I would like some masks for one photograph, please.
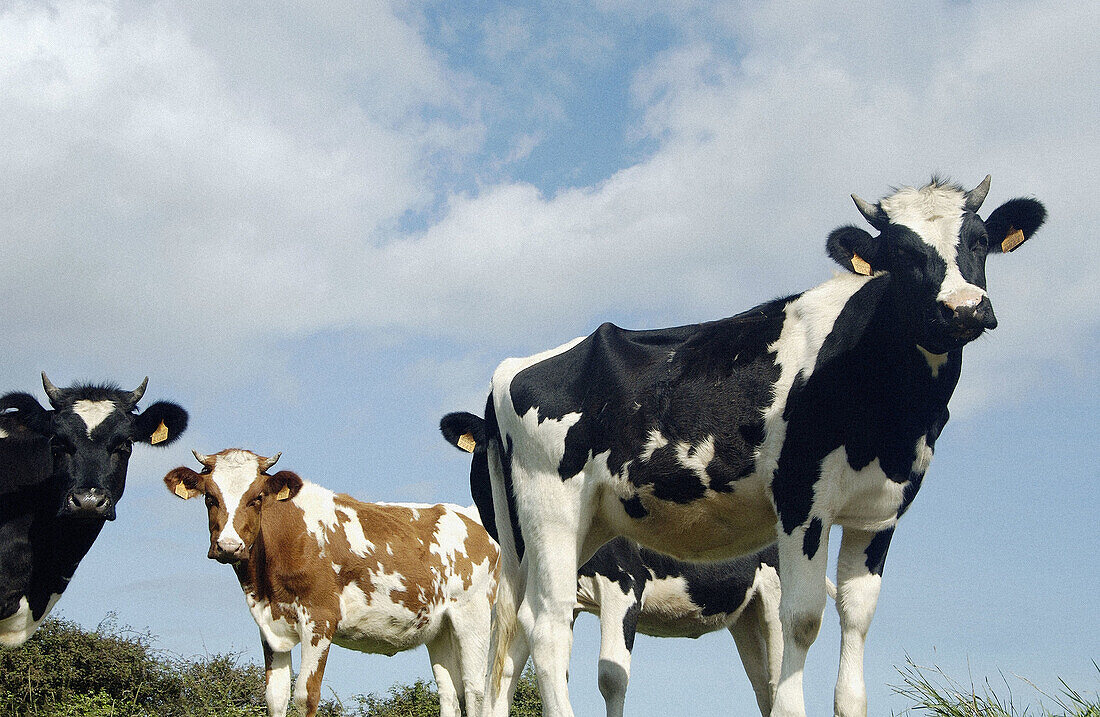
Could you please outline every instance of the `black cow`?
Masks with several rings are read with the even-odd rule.
[[[187,414],[178,404],[158,402],[138,414],[135,409],[147,386],[147,377],[134,392],[104,385],[78,385],[65,389],[56,388],[43,373],[42,379],[52,410],[45,409],[27,393],[11,393],[0,399],[0,647],[16,647],[28,639],[54,606],[106,521],[116,518],[116,506],[123,493],[129,456],[133,442],[166,445],[177,439],[187,426]]]
[[[497,599],[486,715],[506,716],[510,682],[531,652],[547,716],[572,716],[566,681],[576,569],[610,538],[620,534],[671,556],[694,561],[749,553],[777,540],[781,566],[783,663],[772,716],[803,716],[802,674],[807,650],[818,634],[824,601],[829,527],[844,526],[836,577],[843,644],[834,707],[842,717],[867,713],[862,671],[864,641],[876,605],[885,557],[896,524],[915,496],[932,456],[933,446],[948,418],[947,404],[959,377],[963,346],[997,325],[986,289],[986,256],[1012,250],[1034,234],[1046,216],[1036,199],[1011,199],[982,220],[977,213],[990,187],[988,178],[972,191],[936,179],[921,189],[903,188],[874,205],[852,196],[878,236],[848,225],[829,234],[828,255],[849,271],[803,293],[766,303],[730,319],[663,330],[630,332],[606,323],[593,334],[532,357],[505,360],[495,372],[486,409],[487,472],[474,482],[489,483],[501,531],[502,573]]]

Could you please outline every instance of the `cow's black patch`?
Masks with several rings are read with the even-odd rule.
[[[536,407],[540,421],[580,412],[580,418],[567,432],[559,474],[563,480],[577,474],[591,457],[608,451],[607,468],[617,475],[630,460],[629,481],[638,487],[650,486],[656,498],[685,504],[701,497],[707,488],[701,475],[679,463],[676,444],[685,443],[691,451],[707,438],[714,440],[714,457],[705,469],[713,490],[730,490],[733,482],[753,472],[754,452],[763,440],[762,410],[772,401],[771,386],[778,377],[778,368],[766,348],[779,337],[786,299],[778,300],[726,320],[652,331],[628,331],[607,323],[569,350],[521,371],[511,382],[512,405],[519,416]],[[669,443],[641,460],[652,431]]]
[[[778,561],[777,547],[773,544],[756,553],[724,561],[709,563],[690,563],[676,560],[668,556],[644,548],[640,549],[641,559],[655,578],[683,577],[686,583],[689,596],[704,616],[733,613],[743,605],[747,594],[754,582],[757,569],[761,563],[775,565]]]
[[[887,553],[894,532],[894,528],[889,528],[875,534],[865,550],[866,559],[865,563],[868,570],[871,574],[882,576]]]
[[[512,533],[518,559],[523,559],[525,545],[516,509],[512,470],[513,448],[512,437],[501,437],[491,395],[487,400],[485,412],[485,430],[486,442],[492,442],[500,457],[503,473],[503,480]],[[491,482],[486,461],[484,473],[479,473],[476,480],[479,485],[478,493],[484,496],[488,495],[491,504],[492,499]],[[471,482],[475,482],[475,476],[471,472]]]
[[[822,522],[818,517],[813,517],[805,532],[803,542],[803,552],[809,560],[813,559],[820,546],[820,542],[822,530]]]
[[[641,519],[646,517],[648,513],[641,501],[640,497],[636,495],[628,499],[620,499],[624,509],[628,516],[635,519]]]
[[[640,602],[635,602],[628,607],[623,619],[623,626],[624,644],[628,652],[632,651],[635,640],[640,609]]]
[[[897,512],[898,519],[906,512],[916,496],[921,486],[924,475],[923,473],[913,472],[910,476],[909,480],[904,486],[902,500]]]

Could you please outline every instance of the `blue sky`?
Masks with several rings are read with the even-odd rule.
[[[823,248],[829,230],[859,220],[848,194],[872,199],[940,171],[971,187],[992,173],[989,209],[1014,196],[1033,195],[1047,203],[1050,221],[1023,250],[990,261],[988,282],[1001,327],[967,350],[964,375],[927,481],[894,540],[866,658],[872,712],[905,707],[888,689],[906,655],[976,680],[1020,673],[1053,690],[1058,676],[1093,688],[1100,628],[1097,530],[1097,350],[1100,346],[1096,187],[1100,9],[1078,2],[950,2],[886,8],[878,4],[641,2],[548,3],[332,2],[305,10],[266,2],[74,2],[8,2],[0,7],[0,271],[5,346],[0,386],[36,392],[43,368],[57,384],[109,378],[131,388],[150,375],[149,400],[176,399],[192,412],[191,429],[177,446],[134,452],[126,497],[59,606],[61,614],[93,627],[110,611],[179,654],[234,651],[259,659],[257,635],[229,569],[207,560],[204,510],[168,495],[159,478],[191,455],[236,446],[284,455],[280,466],[363,499],[468,501],[465,460],[438,437],[437,420],[450,409],[479,410],[495,363],[562,343],[608,320],[637,329],[713,319],[819,283],[834,272]],[[702,716],[753,700],[728,635],[694,641],[641,639],[627,708],[643,716],[688,703]],[[389,659],[335,651],[325,681],[343,696],[430,674],[423,650]],[[829,615],[807,668],[807,702],[814,714],[829,710],[839,638]],[[595,620],[580,620],[571,675],[577,714],[597,714]]]

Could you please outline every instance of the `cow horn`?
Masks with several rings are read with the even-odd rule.
[[[877,228],[888,221],[888,218],[880,207],[876,204],[869,203],[861,198],[856,194],[852,194],[851,196],[860,212],[871,225]]]
[[[259,457],[259,466],[262,473],[267,471],[276,464],[281,456],[281,452],[280,452],[269,458]]]
[[[127,400],[130,407],[135,406],[143,396],[147,387],[148,381],[148,377],[147,375],[138,388],[131,392]]]
[[[62,391],[54,385],[43,371],[41,374],[42,376],[43,386],[51,404],[56,408],[58,403],[62,397]]]
[[[991,175],[987,175],[984,180],[975,188],[966,193],[965,198],[965,209],[972,211],[977,212],[986,198],[990,187]]]
[[[212,457],[207,455],[201,454],[194,450],[192,452],[196,459],[203,465],[208,467],[212,467],[213,463]]]

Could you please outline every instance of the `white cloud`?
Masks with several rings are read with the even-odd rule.
[[[0,16],[2,195],[13,209],[0,219],[9,279],[3,328],[13,341],[107,357],[140,335],[136,360],[154,357],[183,373],[226,370],[250,373],[270,359],[273,343],[323,330],[383,332],[391,338],[441,335],[469,347],[513,351],[561,342],[610,317],[660,323],[714,318],[819,282],[831,272],[822,248],[829,229],[858,218],[846,195],[853,191],[873,199],[895,183],[919,183],[938,170],[971,185],[993,172],[991,204],[1031,191],[1047,202],[1053,219],[1033,245],[990,268],[991,289],[1005,328],[997,334],[997,355],[1016,363],[1029,361],[1027,345],[1053,323],[1034,307],[1077,305],[1076,325],[1096,326],[1095,245],[1081,234],[1092,218],[1086,190],[1098,143],[1089,108],[1095,106],[1095,10],[1045,5],[853,11],[776,4],[719,10],[677,6],[668,17],[682,20],[683,39],[637,68],[632,86],[637,118],[631,137],[655,143],[648,157],[597,184],[546,193],[506,177],[469,187],[464,180],[485,175],[485,168],[469,164],[485,137],[485,107],[501,107],[488,80],[447,68],[447,57],[423,41],[428,26],[413,8],[352,3],[335,13],[276,11],[263,4],[220,6],[210,12],[166,5],[123,11],[111,3],[69,2],[52,11],[22,3]],[[550,111],[564,111],[552,65],[597,63],[601,46],[584,27],[554,39],[519,12],[486,19],[484,41],[517,68],[545,62],[528,97],[544,96]],[[520,127],[499,150],[495,176],[546,138],[538,127]],[[1055,321],[1061,348],[1049,360],[1073,362],[1092,335]],[[515,26],[536,38],[532,48],[491,41]],[[429,217],[424,230],[402,229],[409,213]]]

